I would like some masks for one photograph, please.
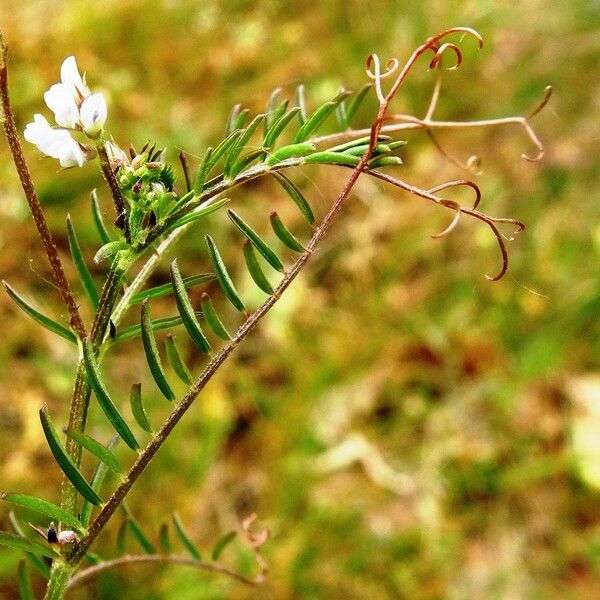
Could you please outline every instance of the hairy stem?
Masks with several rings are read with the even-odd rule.
[[[86,336],[85,327],[79,312],[78,306],[73,296],[61,262],[56,244],[46,222],[45,216],[34,187],[18,134],[9,97],[7,61],[8,47],[0,31],[0,96],[2,108],[1,119],[12,157],[36,226],[48,259],[56,286],[61,295],[70,315],[70,325],[81,340]]]
[[[360,162],[354,169],[347,183],[314,233],[305,250],[286,273],[272,295],[243,323],[234,336],[209,362],[202,373],[135,461],[124,480],[116,489],[97,515],[88,529],[88,534],[77,544],[68,561],[74,565],[79,563],[129,491],[199,394],[236,347],[257,325],[273,306],[298,275],[327,231],[350,193],[358,178],[365,168],[371,155],[380,125],[378,124],[373,127],[371,144]]]
[[[131,241],[131,237],[127,213],[124,199],[113,171],[110,162],[104,143],[101,140],[96,146],[97,151],[100,159],[102,172],[110,189],[115,207],[116,215],[115,225],[123,231],[125,239],[129,244]]]
[[[45,595],[43,600],[62,600],[67,590],[71,576],[74,570],[72,566],[60,561],[55,561],[53,564]]]

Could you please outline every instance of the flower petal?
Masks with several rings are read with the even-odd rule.
[[[103,94],[97,93],[86,98],[83,102],[80,108],[80,122],[85,133],[90,137],[96,137],[103,128],[107,117],[107,107]]]
[[[70,91],[74,99],[78,99],[78,96],[84,97],[88,96],[90,92],[80,74],[77,65],[76,60],[74,56],[68,56],[63,62],[61,68],[61,81]]]
[[[45,102],[50,109],[54,113],[57,124],[63,127],[74,129],[79,121],[79,111],[70,89],[66,84],[54,84],[44,95]]]
[[[71,136],[69,132],[64,129],[53,129],[45,118],[40,113],[34,116],[34,122],[27,125],[24,132],[25,139],[31,143],[35,144],[42,153],[48,156],[58,159],[62,167],[68,168],[77,165],[81,167],[86,162],[87,158],[81,147]]]

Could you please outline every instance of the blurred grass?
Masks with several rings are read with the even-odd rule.
[[[456,156],[482,155],[484,170],[479,178],[486,212],[523,219],[528,229],[510,245],[511,269],[503,281],[491,285],[481,277],[498,266],[492,235],[466,218],[452,235],[438,242],[428,237],[445,226],[447,214],[364,180],[305,274],[207,389],[134,491],[129,505],[154,536],[172,511],[178,511],[205,553],[214,541],[254,510],[274,534],[264,550],[271,569],[265,587],[255,590],[181,568],[136,568],[107,575],[72,598],[132,599],[309,598],[600,598],[600,530],[598,480],[586,474],[586,464],[600,459],[597,441],[583,465],[575,432],[587,427],[594,443],[600,424],[591,407],[598,399],[600,233],[598,199],[600,4],[596,0],[503,2],[433,1],[225,2],[166,1],[42,2],[0,0],[0,23],[10,43],[12,99],[22,126],[43,107],[41,95],[56,78],[63,57],[75,54],[92,87],[108,95],[110,131],[119,143],[141,146],[148,138],[168,147],[174,161],[179,147],[196,156],[220,135],[230,106],[237,101],[259,112],[273,88],[282,84],[288,93],[302,80],[315,104],[334,94],[340,84],[356,88],[364,82],[363,61],[371,51],[403,58],[426,37],[455,24],[475,27],[485,36],[485,48],[477,53],[468,42],[463,69],[446,75],[439,117],[470,119],[526,113],[550,82],[556,93],[534,125],[548,148],[544,162],[529,165],[518,157],[531,149],[518,127],[441,136]],[[4,344],[0,348],[0,486],[58,500],[59,476],[40,434],[36,411],[46,402],[58,419],[66,419],[74,353],[21,316],[2,294],[0,308]],[[0,275],[50,314],[61,315],[4,142],[0,146]],[[61,247],[67,249],[63,215],[72,213],[81,242],[91,256],[97,243],[88,213],[87,192],[102,181],[92,168],[62,172],[27,148],[34,176]],[[411,136],[401,177],[426,187],[463,175],[430,148],[423,137]],[[242,212],[258,224],[274,206],[285,215],[285,201],[269,181],[243,189],[235,196]],[[297,175],[321,215],[348,174],[314,169]],[[398,100],[398,110],[423,114],[432,80],[424,67],[415,71]],[[145,371],[138,346],[128,343],[120,360],[108,360],[117,390]],[[198,231],[189,235],[178,252],[184,273],[204,271],[207,263]],[[0,554],[0,598],[15,598],[15,555]],[[234,544],[222,559],[252,572],[251,557]],[[220,215],[210,225],[223,244],[237,239]],[[98,551],[110,557],[114,552],[117,522],[99,543]],[[103,440],[109,435],[102,418],[94,411],[91,430]],[[150,402],[155,424],[168,408],[157,394]],[[229,243],[228,263],[240,262],[239,244]],[[247,280],[242,287],[246,296],[260,302]],[[201,363],[190,347],[187,353],[197,373]],[[156,282],[167,280],[165,267]]]

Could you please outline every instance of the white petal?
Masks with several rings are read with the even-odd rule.
[[[91,137],[96,137],[103,128],[107,117],[107,108],[105,100],[102,94],[96,93],[86,98],[83,102],[80,108],[80,121],[83,129],[86,134]]]
[[[75,99],[76,97],[76,91],[79,90],[83,96],[89,95],[89,91],[82,78],[78,70],[76,60],[74,56],[70,56],[63,61],[61,68],[61,82],[68,87]]]
[[[44,94],[44,98],[47,105],[54,113],[57,124],[63,127],[74,129],[79,121],[79,111],[70,89],[66,84],[55,84]]]
[[[24,138],[29,142],[36,145],[44,140],[52,130],[46,119],[40,114],[34,114],[34,122],[27,124],[27,125],[24,131]]]
[[[59,159],[61,166],[67,168],[77,165],[81,167],[87,160],[85,154],[80,146],[71,136],[69,132],[64,129],[52,129],[46,119],[40,113],[34,116],[34,122],[27,125],[24,132],[25,139],[31,143],[35,144],[42,153],[53,158]]]
[[[70,137],[69,142],[64,143],[60,148],[58,158],[62,167],[67,168],[75,166],[82,166],[87,161],[78,143]]]

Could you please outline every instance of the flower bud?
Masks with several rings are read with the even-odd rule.
[[[80,122],[84,132],[90,137],[97,137],[102,130],[106,121],[107,115],[107,107],[103,95],[99,93],[95,93],[86,98],[81,105],[80,110]]]

